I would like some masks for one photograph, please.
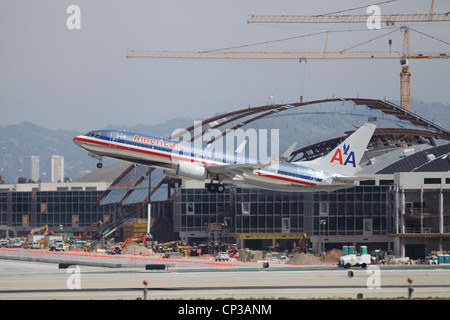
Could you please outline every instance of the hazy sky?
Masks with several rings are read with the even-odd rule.
[[[108,124],[127,125],[163,123],[178,116],[201,119],[217,113],[270,103],[297,102],[301,94],[308,100],[336,97],[360,97],[399,100],[401,67],[398,60],[348,61],[315,60],[304,63],[287,60],[283,61],[233,60],[220,61],[200,60],[126,59],[127,50],[178,50],[195,51],[212,50],[296,37],[295,39],[245,47],[233,51],[323,51],[325,42],[325,34],[308,37],[298,37],[329,30],[327,51],[341,51],[399,28],[382,26],[381,30],[370,30],[363,24],[248,24],[249,13],[263,14],[317,15],[380,3],[381,14],[402,13],[428,13],[431,2],[422,0],[372,1],[350,0],[303,1],[299,0],[100,0],[91,1],[39,0],[0,0],[0,125],[19,123],[26,120],[51,129],[74,129],[80,131],[102,128]],[[450,60],[411,61],[412,83],[412,98],[428,102],[450,103]],[[435,37],[447,43],[440,42],[418,33],[411,33],[411,52],[450,52],[450,22],[411,24],[412,28]],[[352,51],[389,50],[388,40],[392,39],[392,50],[401,51],[402,33],[396,32],[391,35],[352,49]],[[80,7],[81,30],[68,30],[66,22],[71,15],[66,12],[68,7],[74,4]],[[450,12],[450,1],[435,0],[435,12]],[[365,9],[361,8],[344,14],[365,14]]]

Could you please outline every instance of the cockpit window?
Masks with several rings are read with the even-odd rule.
[[[85,136],[95,137],[96,137],[96,138],[100,136],[98,133],[93,132],[89,132],[85,134],[87,135]]]

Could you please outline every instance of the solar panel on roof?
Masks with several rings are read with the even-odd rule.
[[[154,194],[152,194],[151,199],[153,201],[167,201],[168,199],[168,190],[166,186],[162,186],[156,190]]]
[[[124,186],[120,188],[113,187],[105,198],[101,201],[100,205],[118,203],[122,202],[122,205],[136,204],[144,202],[148,195],[148,176],[145,174],[149,171],[149,167],[138,165],[122,179],[115,186]],[[151,176],[152,188],[156,188],[165,177],[164,173],[162,169],[153,169]],[[154,200],[152,197],[152,201],[161,201],[159,200]],[[124,198],[128,194],[125,200]],[[167,189],[165,193],[167,194]]]
[[[127,186],[131,186],[136,184],[145,174],[149,169],[149,167],[140,165],[136,165],[129,173],[118,182],[115,184],[118,186],[122,185]]]
[[[399,172],[408,172],[415,171],[431,162],[428,156],[427,158],[427,154],[433,154],[435,158],[439,158],[445,154],[450,153],[450,143],[445,145],[428,149],[421,152],[416,153],[396,162],[377,172],[379,174]]]
[[[123,205],[133,204],[140,203],[144,202],[145,200],[148,196],[148,189],[135,189],[137,190],[133,190],[131,193],[123,203]]]
[[[129,191],[128,188],[124,188],[122,189],[117,189],[111,190],[105,198],[101,201],[100,205],[104,205],[111,204],[119,203],[124,197],[127,193]]]

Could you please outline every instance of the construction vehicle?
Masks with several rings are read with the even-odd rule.
[[[177,251],[181,253],[186,257],[191,255],[191,247],[186,244],[185,241],[181,240],[179,244],[177,244]]]
[[[355,266],[359,266],[362,268],[366,268],[367,266],[372,264],[372,258],[370,254],[348,254],[350,255],[340,256],[338,266],[341,268],[347,268],[347,269]]]
[[[26,248],[35,249],[41,249],[45,248],[44,237],[50,234],[54,234],[53,232],[48,230],[48,225],[44,225],[46,226],[38,227],[31,229],[26,239],[24,239],[25,245]]]
[[[33,237],[29,237],[26,246],[26,248],[35,249],[44,249],[46,245],[45,243],[44,236],[38,237],[40,236],[31,236]]]
[[[425,264],[432,265],[437,265],[438,263],[438,256],[436,255],[430,254],[426,256],[425,260]]]
[[[114,255],[115,254],[120,254],[122,253],[122,249],[120,245],[114,245],[116,246],[112,246],[107,249],[107,253],[110,254]]]
[[[63,240],[62,236],[52,234],[48,234],[43,237],[43,238],[38,240],[39,246],[41,248],[47,248],[51,251],[64,251],[65,249],[65,244]]]
[[[120,247],[123,250],[128,243],[133,242],[142,242],[142,244],[145,248],[147,244],[147,235],[144,235],[140,237],[131,237],[125,240]]]
[[[155,244],[153,247],[153,250],[158,253],[163,253],[178,252],[184,255],[185,256],[190,256],[193,250],[193,248],[186,244],[187,243],[183,240],[179,240],[175,241],[172,241],[164,243]]]
[[[98,235],[101,236],[102,234],[102,228],[103,224],[100,220],[92,224],[85,229],[82,234],[82,240],[87,240],[87,234],[96,227],[97,227],[98,231]]]
[[[147,247],[148,234],[147,236],[146,234],[140,237],[131,237],[127,239],[122,243],[111,246],[107,249],[107,253],[110,254],[121,254],[122,252],[129,243],[133,242],[138,243],[142,243],[143,247]]]
[[[177,241],[171,241],[169,242],[156,244],[154,247],[154,251],[158,253],[163,253],[174,252],[177,245],[177,244],[181,242],[183,240],[179,240]]]
[[[65,245],[63,241],[58,239],[55,239],[50,241],[48,247],[50,251],[65,251]]]
[[[376,259],[372,257],[372,255],[367,252],[367,246],[361,246],[359,249],[359,253],[356,252],[354,246],[344,246],[343,249],[344,253],[348,253],[346,255],[339,257],[338,267],[350,268],[354,266],[360,266],[361,268],[365,268],[369,265],[376,263]]]
[[[305,253],[308,251],[309,243],[310,239],[308,238],[306,233],[302,233],[299,240],[299,246],[293,249],[294,253]]]
[[[43,230],[46,230],[43,232],[44,236],[47,232],[48,234],[48,225],[44,225],[46,226],[38,227],[31,229],[30,234],[30,235],[34,235],[34,234],[39,232]]]
[[[229,261],[229,257],[228,253],[224,252],[221,252],[217,253],[215,257],[215,261]]]
[[[31,243],[31,248],[34,249],[40,249],[41,247],[41,242],[37,241],[33,241],[35,242]],[[43,245],[42,246],[43,248]]]

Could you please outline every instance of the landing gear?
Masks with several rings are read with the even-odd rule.
[[[102,160],[102,156],[92,153],[88,153],[88,155],[100,161],[97,164],[97,168],[99,168],[99,169],[103,167]]]
[[[213,192],[222,193],[225,191],[225,186],[222,184],[208,183],[210,184],[206,184],[207,189],[209,192]]]

